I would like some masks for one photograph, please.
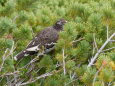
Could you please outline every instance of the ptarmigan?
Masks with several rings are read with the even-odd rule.
[[[57,21],[53,26],[45,28],[45,29],[38,33],[28,45],[24,50],[17,54],[14,58],[14,60],[19,60],[27,56],[37,54],[45,54],[49,52],[54,49],[55,45],[56,44],[59,37],[59,32],[63,30],[63,26],[67,21],[63,19],[61,19]]]

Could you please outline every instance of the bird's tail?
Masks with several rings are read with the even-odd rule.
[[[21,59],[24,58],[24,57],[29,55],[27,51],[23,50],[25,51],[22,51],[15,56],[14,59],[15,61],[16,59],[16,61]]]

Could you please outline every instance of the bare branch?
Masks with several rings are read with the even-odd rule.
[[[39,59],[38,55],[37,57],[33,59],[27,64],[21,68],[18,69],[21,69],[26,68],[33,63],[39,60]]]
[[[103,67],[103,65],[101,65],[101,66],[97,72],[95,74],[93,81],[93,86],[94,86],[95,81],[97,76],[98,76],[98,74],[101,70]]]
[[[33,83],[42,78],[46,78],[45,77],[54,75],[54,74],[59,72],[61,70],[57,71],[55,71],[57,72],[53,71],[49,73],[42,74],[41,76],[36,77],[32,80],[25,82],[20,84],[19,86],[21,86]]]
[[[7,79],[8,86],[11,86],[11,82],[8,76],[6,76],[6,81]]]
[[[2,58],[2,63],[0,67],[0,72],[2,70],[4,63],[6,59],[6,53],[8,52],[8,48],[7,48]]]
[[[33,38],[34,38],[34,32],[32,28],[31,29],[31,30]]]
[[[108,86],[112,86],[112,82],[110,82],[109,81]]]
[[[16,15],[12,20],[12,22],[16,22],[15,21],[19,16],[20,15]]]
[[[106,24],[107,34],[107,41],[109,37],[108,29],[110,27],[107,25]]]
[[[64,49],[62,50],[63,54],[63,69],[64,75],[66,75],[66,71],[65,64],[65,60]]]
[[[109,39],[105,41],[105,42],[97,52],[93,58],[91,58],[91,60],[88,65],[88,67],[91,67],[94,63],[98,56],[102,51],[105,47],[115,35],[115,33],[114,33],[108,38]]]
[[[98,52],[98,49],[96,41],[95,34],[93,35],[94,39],[94,43],[95,47],[97,50]]]
[[[0,76],[1,77],[10,76],[16,74],[20,73],[18,72],[20,71],[14,71],[16,72],[7,73]]]
[[[79,78],[75,79],[65,84],[65,86],[69,86],[69,84],[73,82],[79,80],[77,79]]]
[[[78,42],[82,40],[84,40],[84,38],[80,38],[77,40],[75,40],[71,43],[75,43]]]
[[[13,50],[14,50],[14,41],[13,41],[13,44],[11,48],[9,54],[8,51],[9,49],[7,48],[2,58],[2,63],[0,68],[0,72],[2,69],[3,68],[4,62],[5,62],[6,58],[13,54]],[[8,53],[8,54],[7,53]],[[7,54],[7,55],[6,55]]]
[[[106,49],[101,52],[104,52],[108,51],[114,49],[115,49],[115,47],[111,47],[113,48]]]
[[[115,40],[110,40],[110,42],[115,42]]]

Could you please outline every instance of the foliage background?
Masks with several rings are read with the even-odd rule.
[[[42,78],[33,83],[30,83],[26,86],[115,86],[115,49],[113,49],[100,53],[95,63],[92,67],[87,68],[89,61],[98,51],[98,50],[104,43],[107,39],[107,30],[108,32],[108,36],[115,32],[115,0],[0,0],[0,86],[16,84],[20,82],[24,83],[28,81],[31,82],[35,77],[39,76],[48,72],[55,71],[55,73],[51,76],[45,77],[47,78]],[[33,64],[29,65],[29,67],[24,68],[24,66],[30,62],[33,58],[36,58],[36,55],[25,58],[19,62],[14,61],[13,58],[17,53],[24,49],[33,37],[40,31],[46,27],[53,25],[55,21],[60,18],[65,18],[68,22],[64,27],[64,31],[60,33],[60,38],[56,47],[55,51],[49,54],[44,56],[40,61]],[[115,41],[108,43],[104,50],[115,47]],[[58,63],[59,67],[55,67]],[[63,65],[65,61],[65,66]],[[115,37],[112,39],[115,40]],[[19,73],[13,73],[18,72]]]

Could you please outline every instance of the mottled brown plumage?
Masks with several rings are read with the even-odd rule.
[[[30,55],[34,55],[35,54],[40,53],[44,54],[49,52],[54,49],[54,45],[55,45],[59,37],[59,32],[63,30],[63,25],[67,22],[63,19],[61,19],[57,21],[53,26],[46,28],[37,34],[29,44],[26,48],[26,49],[22,51],[14,57],[15,60],[19,60],[26,56]]]

